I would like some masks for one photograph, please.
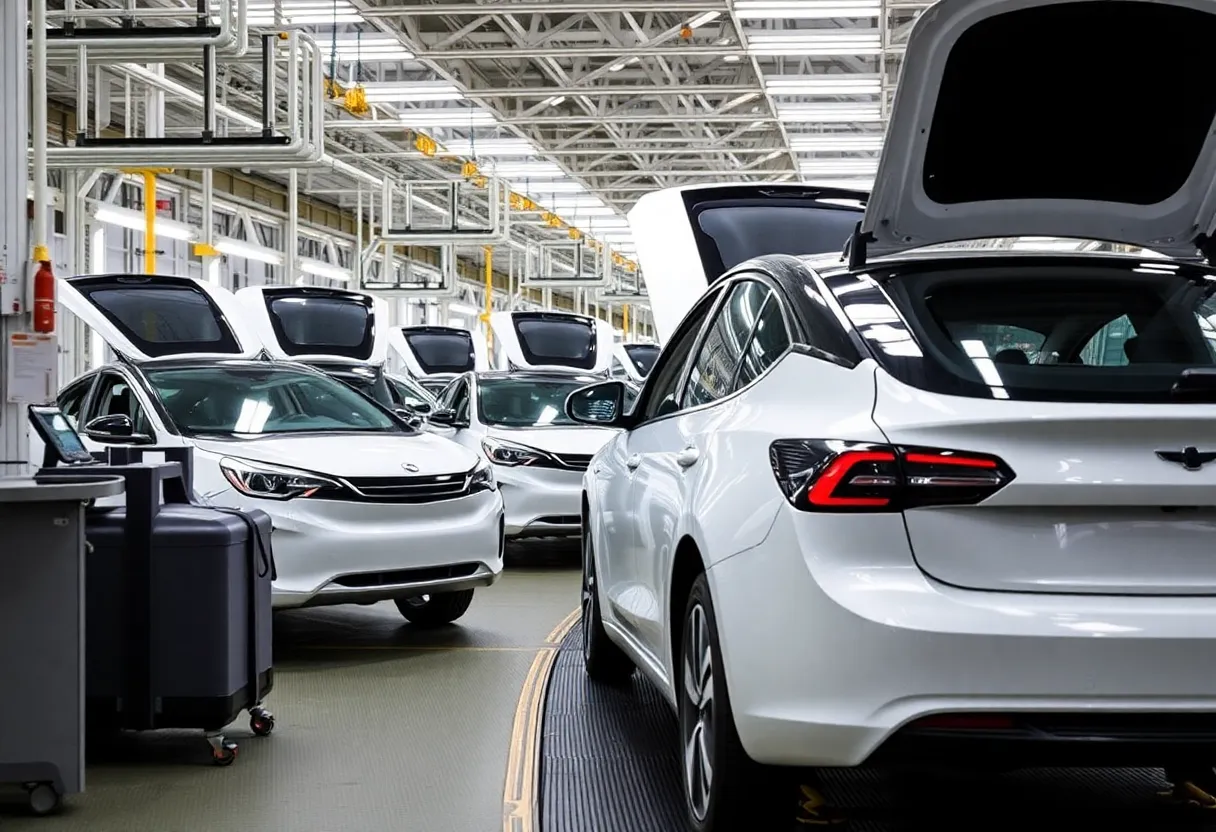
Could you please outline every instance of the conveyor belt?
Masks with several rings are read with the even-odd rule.
[[[657,690],[639,674],[630,686],[618,689],[592,684],[584,674],[580,647],[581,629],[576,626],[563,641],[551,675],[544,715],[540,782],[541,832],[684,832],[676,721]],[[876,771],[828,771],[823,774],[824,793],[850,820],[845,829],[865,832],[922,829],[1114,830],[1198,832],[1216,830],[1216,813],[1161,805],[1155,794],[1164,785],[1158,769],[1104,770],[1047,770],[971,778],[921,777],[915,786],[910,776]],[[791,817],[790,830],[814,828],[799,824]]]

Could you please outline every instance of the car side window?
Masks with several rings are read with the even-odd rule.
[[[732,392],[740,389],[753,381],[768,369],[790,347],[791,341],[779,298],[776,293],[770,292],[756,316],[751,336],[745,347],[739,366],[737,376],[732,387]]]
[[[718,312],[699,349],[689,377],[687,389],[683,401],[684,407],[694,407],[712,402],[730,393],[739,363],[758,316],[771,292],[767,286],[757,281],[745,280],[734,285],[728,298]]]
[[[74,428],[79,428],[84,404],[88,393],[92,387],[95,377],[92,375],[80,380],[61,391],[57,398],[57,402],[61,410]]]
[[[120,414],[129,416],[137,434],[150,434],[151,428],[137,397],[126,378],[115,373],[105,373],[101,378],[94,398],[89,419]]]
[[[453,392],[450,408],[459,420],[467,420],[469,415],[469,385],[464,379],[456,383]]]
[[[645,389],[645,397],[641,404],[641,421],[648,421],[678,412],[681,408],[679,396],[680,386],[687,363],[705,322],[721,295],[721,291],[711,289],[701,300],[681,325],[680,329],[663,350],[651,373]]]

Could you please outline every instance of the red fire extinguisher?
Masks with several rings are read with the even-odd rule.
[[[46,247],[40,246],[35,249],[34,256],[39,265],[34,277],[33,308],[33,326],[36,333],[53,333],[55,329],[55,281],[49,251]]]

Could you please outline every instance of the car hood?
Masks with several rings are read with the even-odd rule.
[[[445,474],[469,471],[478,463],[478,455],[448,439],[428,433],[409,434],[330,434],[282,435],[230,440],[194,440],[197,449],[216,455],[295,468],[338,477],[397,477],[411,475]],[[406,465],[416,466],[417,470],[404,469]]]
[[[617,429],[589,427],[551,428],[491,428],[488,433],[495,438],[556,454],[588,455],[595,454],[617,434]]]

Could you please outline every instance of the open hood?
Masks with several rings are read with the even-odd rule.
[[[393,328],[390,333],[391,346],[400,357],[410,375],[416,378],[425,378],[440,375],[451,375],[488,369],[485,340],[469,330],[453,327],[420,325]]]
[[[614,332],[610,324],[599,319],[574,313],[546,312],[497,312],[492,314],[490,322],[496,344],[495,363],[499,369],[563,370],[590,373],[606,373],[610,368],[613,355]]]
[[[909,38],[882,156],[859,240],[871,257],[955,241],[1022,236],[1066,237],[1137,245],[1174,257],[1195,258],[1213,227],[1216,150],[1216,86],[1182,80],[1207,78],[1210,51],[1216,39],[1216,7],[1204,0],[943,0],[923,13]]]
[[[650,301],[650,307],[659,339],[665,342],[710,283],[738,264],[755,257],[772,254],[806,255],[842,252],[863,214],[867,192],[801,185],[749,184],[680,187],[651,192],[641,197],[627,216]]]
[[[382,365],[388,358],[389,331],[387,302],[364,292],[305,286],[258,286],[241,289],[236,294],[268,352],[275,358],[294,361]]]
[[[166,358],[213,356],[223,358],[253,358],[263,351],[264,345],[245,315],[242,306],[230,291],[187,277],[131,275],[85,275],[58,280],[58,302],[94,331],[117,353],[137,362]]]
[[[631,343],[615,344],[614,353],[613,374],[640,384],[649,374],[660,352],[660,346],[653,344]]]

